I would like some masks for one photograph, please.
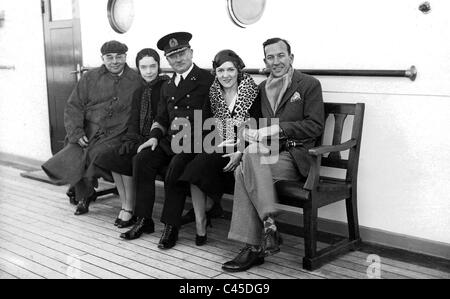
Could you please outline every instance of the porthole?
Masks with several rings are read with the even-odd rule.
[[[244,28],[257,22],[262,16],[265,10],[266,0],[228,0],[228,11],[233,22],[237,25]]]
[[[133,0],[108,0],[108,8],[107,6],[108,13],[108,17],[110,24],[114,31],[118,33],[122,34],[126,32],[131,28],[134,18],[134,5]]]

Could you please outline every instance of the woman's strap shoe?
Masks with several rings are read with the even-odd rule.
[[[137,218],[138,217],[134,216],[129,220],[127,221],[121,220],[120,223],[116,226],[120,229],[125,228],[127,228],[135,224],[137,220]]]
[[[196,235],[196,237],[195,242],[196,246],[202,246],[206,244],[207,242],[207,235],[203,236]]]

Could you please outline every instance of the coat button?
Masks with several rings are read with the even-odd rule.
[[[175,100],[175,97],[170,98],[173,100]]]
[[[178,120],[178,117],[175,117],[175,120]]]
[[[174,109],[177,110],[178,110],[178,106],[175,106]]]
[[[188,121],[190,119],[188,115],[186,118]]]
[[[185,97],[190,98],[190,95],[189,94]]]
[[[187,106],[186,109],[190,109],[190,106]]]

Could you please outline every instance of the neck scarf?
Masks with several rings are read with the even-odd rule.
[[[281,77],[275,78],[271,73],[267,81],[265,87],[266,92],[269,102],[274,113],[276,113],[277,108],[283,97],[285,93],[291,84],[293,75],[295,70],[291,67],[287,73]]]
[[[150,133],[153,121],[152,116],[152,110],[151,103],[152,91],[154,86],[160,81],[164,79],[159,76],[152,81],[148,83],[146,81],[144,89],[141,95],[140,124],[140,130],[142,136],[148,137]]]

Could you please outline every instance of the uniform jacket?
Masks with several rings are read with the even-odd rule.
[[[321,85],[317,79],[308,75],[295,71],[290,86],[286,92],[278,106],[277,111],[273,112],[265,90],[266,80],[260,84],[261,102],[262,115],[266,118],[278,118],[280,127],[284,132],[288,140],[294,140],[298,142],[302,142],[303,146],[291,147],[289,150],[296,163],[301,174],[306,177],[308,174],[310,166],[307,157],[309,148],[314,147],[317,140],[323,135],[325,119]]]
[[[123,74],[119,77],[112,74],[103,66],[87,72],[78,83],[68,100],[64,114],[64,121],[67,134],[66,139],[66,147],[45,163],[42,167],[50,177],[63,182],[73,184],[77,182],[83,177],[89,177],[100,176],[100,170],[94,167],[93,162],[96,156],[103,151],[120,143],[120,139],[126,131],[128,118],[130,117],[131,105],[134,92],[143,84],[140,76],[126,65]],[[83,135],[89,139],[89,145],[87,149],[83,149],[76,143]]]
[[[209,90],[214,78],[211,73],[194,65],[193,69],[180,85],[176,86],[174,82],[175,74],[171,79],[164,83],[161,89],[161,99],[158,105],[158,112],[155,121],[167,130],[165,135],[159,128],[153,129],[150,137],[154,137],[160,140],[160,145],[167,154],[172,154],[171,141],[174,136],[182,130],[178,125],[175,129],[172,125],[174,121],[185,118],[190,123],[191,129],[191,150],[194,151],[194,110],[202,111],[205,102],[208,100]],[[200,129],[200,139],[202,134]]]

